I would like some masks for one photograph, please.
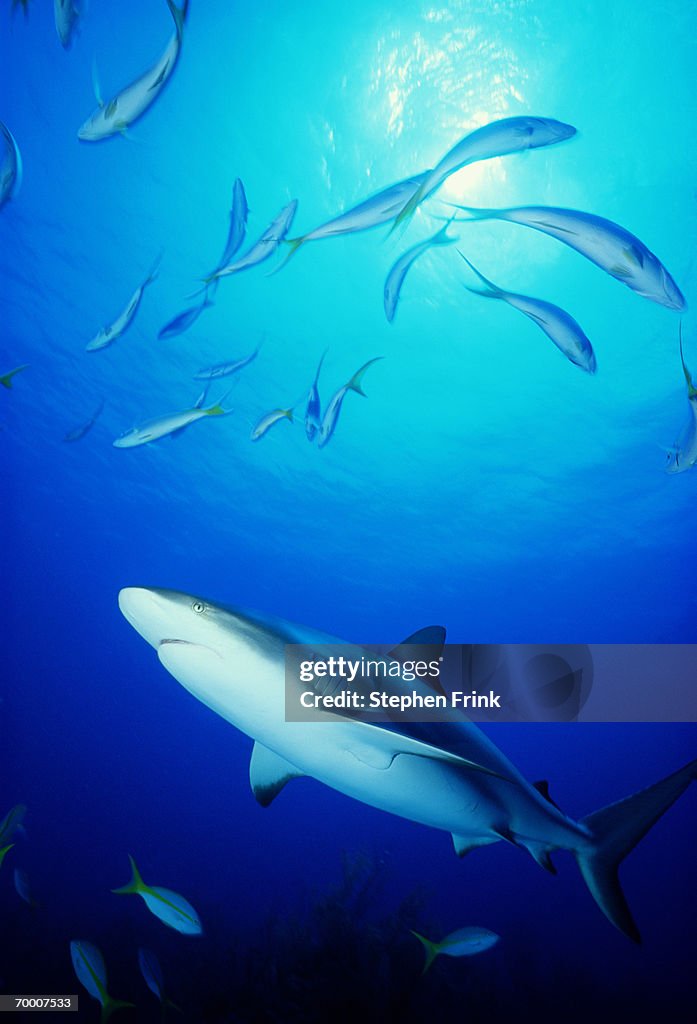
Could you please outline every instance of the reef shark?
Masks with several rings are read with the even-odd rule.
[[[254,740],[249,779],[257,801],[267,807],[290,779],[307,775],[357,800],[413,821],[450,832],[458,855],[503,840],[528,851],[541,866],[554,873],[550,855],[557,850],[571,851],[598,906],[617,928],[637,943],[641,939],[618,880],[619,863],[697,776],[697,760],[651,786],[577,821],[565,815],[549,798],[546,784],[530,785],[503,753],[472,722],[373,724],[322,711],[310,722],[285,721],[285,645],[338,643],[335,637],[280,619],[221,606],[204,599],[171,590],[127,588],[119,593],[119,606],[127,621],[154,647],[163,666],[200,701]]]

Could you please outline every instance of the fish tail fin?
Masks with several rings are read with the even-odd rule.
[[[273,276],[277,273],[286,265],[299,249],[306,242],[306,236],[301,236],[291,239],[284,239],[281,243],[289,247],[284,257],[270,273],[265,276],[269,277]]]
[[[440,952],[438,945],[412,929],[411,932],[420,942],[423,945],[425,953],[425,961],[422,973],[422,975],[426,973],[433,962]]]
[[[495,219],[500,215],[501,211],[490,208],[475,208],[450,202],[443,201],[444,205],[456,210],[459,210],[469,215],[467,219],[473,221],[480,220]]]
[[[166,0],[169,9],[174,21],[177,35],[180,41],[182,37],[184,24],[188,11],[189,0],[183,0],[181,7],[178,7],[173,0]]]
[[[446,223],[431,240],[431,245],[435,246],[451,244],[455,242],[457,239],[447,234],[448,229],[450,226],[456,219],[453,214],[450,218],[446,219]]]
[[[164,254],[164,250],[161,250],[152,265],[143,283],[142,287],[145,288],[157,278]]]
[[[370,366],[385,357],[379,356],[381,357],[375,357],[363,365],[352,377],[346,384],[346,388],[355,392],[365,397],[365,393],[362,388],[362,379],[365,373]]]
[[[504,293],[500,288],[484,277],[462,252],[458,249],[458,253],[465,262],[479,279],[485,287],[482,289],[474,288],[467,286],[468,290],[476,294],[491,298],[499,299],[503,297]]]
[[[682,322],[681,318],[679,325],[679,346],[681,362],[683,371],[688,387],[688,397],[693,399],[697,394],[697,388],[695,388],[692,377],[685,363],[683,349]]]
[[[128,854],[132,872],[132,877],[129,883],[122,887],[110,891],[116,894],[139,894],[148,889],[140,874],[135,861],[133,857]]]
[[[11,848],[12,849],[15,844],[11,843],[1,848],[0,849],[0,866],[4,858]]]
[[[574,851],[582,875],[595,901],[612,924],[636,943],[642,941],[619,882],[618,871],[621,862],[681,795],[692,781],[697,780],[697,759],[676,772],[649,787],[582,819],[580,823],[590,830],[593,838],[590,847]]]
[[[162,1003],[162,1019],[164,1020],[166,1013],[167,1009],[171,1009],[178,1013],[183,1015],[184,1013],[181,1007],[174,1002],[168,998],[165,998]]]
[[[286,409],[282,410],[284,416],[292,423],[294,422],[293,414],[294,406]]]
[[[119,1010],[129,1008],[135,1008],[135,1004],[127,1001],[114,999],[107,994],[105,996],[101,1011],[101,1024],[105,1024],[110,1019],[111,1015]]]
[[[28,364],[24,364],[16,368],[1,376],[0,377],[0,384],[7,389],[12,389],[12,379],[15,375],[28,367]]]
[[[205,410],[206,415],[213,416],[218,416],[225,415],[230,411],[224,409],[221,404],[217,403]]]
[[[422,182],[406,203],[402,209],[395,218],[389,233],[390,235],[399,227],[403,224],[408,224],[425,195],[425,182]]]

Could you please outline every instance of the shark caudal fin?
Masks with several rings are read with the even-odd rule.
[[[411,933],[417,938],[424,947],[425,955],[425,961],[422,973],[424,975],[440,952],[440,948],[437,943],[433,942],[411,928]]]
[[[642,940],[620,885],[618,871],[621,862],[660,818],[682,794],[691,782],[697,780],[697,759],[666,778],[647,788],[588,816],[581,821],[592,833],[596,843],[590,848],[575,851],[581,873],[596,902],[607,918],[622,932],[638,944]]]

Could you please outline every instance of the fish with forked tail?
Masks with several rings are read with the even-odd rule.
[[[494,284],[482,275],[459,249],[459,254],[483,284],[485,288],[474,288],[467,286],[468,290],[484,297],[502,300],[525,315],[536,323],[540,328],[571,362],[590,374],[594,374],[596,370],[596,359],[591,343],[577,322],[564,310],[544,300],[505,291]]]
[[[172,75],[179,57],[182,43],[184,23],[187,15],[189,0],[183,0],[181,8],[172,0],[165,0],[175,24],[175,31],[162,55],[155,64],[137,79],[105,102],[102,98],[95,74],[95,93],[98,106],[78,130],[78,138],[85,142],[97,142],[119,134],[126,134],[128,128],[148,110],[157,99]]]

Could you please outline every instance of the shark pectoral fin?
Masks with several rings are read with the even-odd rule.
[[[258,803],[263,807],[269,806],[278,794],[291,779],[303,776],[305,773],[298,769],[273,751],[258,742],[255,742],[250,763],[249,774],[252,791]]]
[[[460,858],[464,857],[475,849],[481,847],[495,843],[499,841],[499,837],[480,837],[462,836],[452,833],[452,839],[456,855]]]

